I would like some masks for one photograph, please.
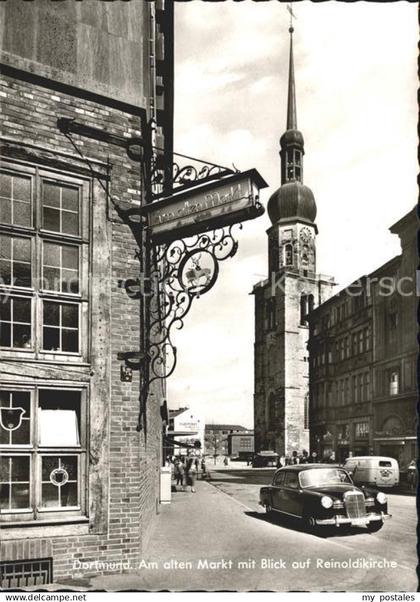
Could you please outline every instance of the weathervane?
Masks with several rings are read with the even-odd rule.
[[[290,14],[290,25],[289,29],[290,33],[293,33],[293,19],[295,19],[297,18],[292,9],[292,3],[288,3],[286,7],[288,11]]]

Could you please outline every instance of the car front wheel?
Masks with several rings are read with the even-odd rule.
[[[368,532],[373,533],[379,531],[383,526],[384,522],[381,520],[379,521],[375,521],[368,524],[367,527]]]

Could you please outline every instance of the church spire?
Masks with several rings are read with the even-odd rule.
[[[287,130],[297,130],[296,100],[295,85],[294,69],[293,46],[293,35],[294,29],[291,23],[289,28],[290,38],[289,66],[288,96],[287,115]]]
[[[287,114],[286,132],[280,137],[281,176],[281,184],[294,181],[303,183],[303,166],[304,144],[303,136],[297,128],[296,93],[294,67],[293,40],[294,29],[292,23],[293,13],[289,4],[287,7],[290,13],[290,24],[289,29],[290,39],[289,62],[288,87]]]

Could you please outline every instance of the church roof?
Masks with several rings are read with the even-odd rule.
[[[270,219],[273,224],[283,220],[289,221],[293,219],[305,221],[312,223],[316,220],[317,209],[313,193],[307,186],[298,181],[291,181],[284,184],[272,194],[269,200],[267,209]]]

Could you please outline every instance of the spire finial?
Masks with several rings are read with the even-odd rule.
[[[293,19],[296,19],[292,9],[291,3],[288,3],[287,8],[290,14],[290,24],[289,28],[290,38],[289,72],[288,93],[287,120],[287,130],[296,130],[297,128],[296,101],[294,72],[293,47],[293,34],[294,30],[293,25]]]
[[[290,19],[289,32],[292,34],[294,32],[293,23],[293,19],[296,19],[296,17],[293,12],[291,3],[288,3],[287,6],[287,10],[289,11],[290,15]]]

